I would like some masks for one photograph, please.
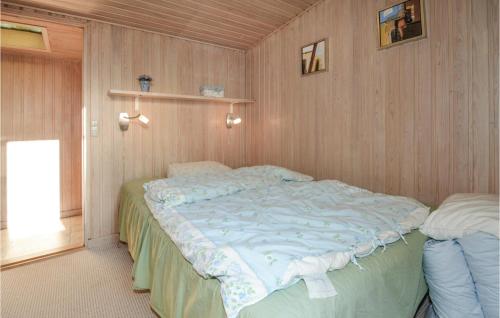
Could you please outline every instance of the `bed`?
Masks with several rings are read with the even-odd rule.
[[[417,231],[405,235],[406,243],[400,240],[391,244],[383,253],[381,247],[369,256],[359,259],[359,264],[364,268],[363,272],[353,264],[327,274],[338,292],[337,297],[321,299],[309,299],[307,289],[303,280],[285,289],[276,291],[257,303],[244,308],[238,315],[243,318],[269,317],[413,317],[427,290],[422,270],[422,248],[427,238]],[[133,288],[137,291],[149,290],[151,297],[150,303],[153,310],[161,317],[226,317],[221,295],[221,289],[219,281],[213,278],[205,279],[197,273],[153,216],[144,199],[143,184],[151,179],[141,179],[124,184],[121,191],[120,208],[120,240],[128,245],[128,249],[134,261],[132,276],[134,280]]]

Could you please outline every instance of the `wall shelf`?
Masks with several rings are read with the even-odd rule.
[[[118,96],[140,98],[160,99],[181,100],[195,101],[212,102],[224,103],[233,104],[254,103],[256,101],[249,99],[225,98],[190,95],[176,94],[149,92],[135,91],[123,90],[111,89],[108,91],[108,95],[113,96]]]

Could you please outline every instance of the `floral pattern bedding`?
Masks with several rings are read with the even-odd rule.
[[[211,179],[198,180],[198,185],[212,194],[195,196],[178,204],[172,204],[152,199],[150,184],[146,187],[146,201],[156,219],[201,276],[219,278],[224,306],[229,318],[236,317],[241,309],[262,299],[274,291],[285,288],[299,281],[302,277],[342,268],[351,261],[357,264],[356,258],[371,254],[376,248],[398,240],[406,233],[422,224],[428,214],[429,209],[413,199],[374,193],[336,181],[302,182],[285,181],[281,176],[271,183],[265,176],[262,181],[250,182],[251,186],[234,191],[234,180],[228,184],[218,183]],[[264,175],[277,175],[273,168],[266,168]],[[178,180],[166,186],[173,187],[173,183],[189,184],[189,180]]]
[[[257,166],[253,167],[246,167],[224,172],[218,172],[194,175],[186,175],[163,179],[155,180],[144,184],[146,198],[162,205],[171,207],[232,194],[241,191],[263,187],[267,187],[284,182],[288,182],[293,181],[298,182],[313,181],[312,177],[280,167],[270,166]]]

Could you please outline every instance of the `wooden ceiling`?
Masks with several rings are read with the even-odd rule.
[[[53,23],[36,19],[26,18],[1,13],[1,20],[26,24],[44,27],[47,29],[48,38],[50,45],[50,51],[46,52],[32,51],[23,49],[7,48],[2,48],[2,52],[10,53],[9,52],[25,54],[34,54],[62,58],[76,59],[81,60],[83,52],[83,29],[78,27],[71,26]]]
[[[240,49],[248,49],[265,37],[319,1],[317,0],[9,0],[4,2],[52,11],[117,24],[192,39]]]

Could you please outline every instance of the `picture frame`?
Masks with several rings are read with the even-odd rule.
[[[301,47],[300,52],[301,67],[300,68],[302,76],[310,75],[324,72],[328,71],[328,62],[329,64],[328,55],[328,38],[324,38],[317,41],[308,44]]]
[[[424,0],[406,0],[390,6],[378,11],[377,14],[378,40],[378,48],[383,49],[426,38],[427,34],[426,29],[426,18]]]

